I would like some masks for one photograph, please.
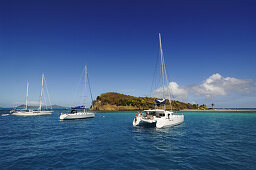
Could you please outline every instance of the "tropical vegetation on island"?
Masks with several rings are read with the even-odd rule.
[[[104,93],[97,97],[93,102],[92,107],[91,105],[91,110],[112,111],[133,110],[142,110],[149,109],[158,108],[160,109],[164,107],[160,106],[156,106],[155,101],[154,103],[155,98],[149,97],[136,97],[128,95],[118,93],[114,92],[107,92],[109,93]],[[198,109],[203,110],[207,109],[205,104],[201,105],[195,104],[186,103],[175,100],[171,100],[171,105],[169,100],[167,100],[166,105],[166,109],[178,110],[193,109]]]

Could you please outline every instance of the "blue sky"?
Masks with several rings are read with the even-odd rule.
[[[104,92],[115,91],[137,96],[144,96],[150,93],[156,60],[159,55],[158,33],[162,33],[163,50],[167,67],[169,80],[178,85],[176,98],[192,103],[209,104],[213,101],[217,107],[256,107],[256,94],[255,89],[256,71],[255,67],[256,59],[256,1],[215,1],[164,0],[118,1],[83,1],[71,0],[61,1],[51,0],[25,1],[2,0],[0,4],[0,57],[1,61],[0,74],[0,106],[11,106],[24,102],[26,91],[26,81],[30,81],[30,101],[38,101],[40,92],[40,83],[41,75],[44,71],[51,97],[52,103],[61,105],[70,106],[74,95],[71,89],[77,86],[81,73],[85,64],[87,65],[94,98]],[[215,77],[214,82],[210,85],[204,82]],[[240,88],[249,89],[241,92]]]

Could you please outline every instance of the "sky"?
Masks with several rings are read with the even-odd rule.
[[[120,1],[88,0],[39,0],[35,1],[23,0],[0,0],[0,107],[9,107],[25,103],[26,84],[29,80],[29,100],[31,104],[39,102],[41,76],[44,72],[52,104],[67,106],[79,104],[79,102],[74,103],[74,91],[80,82],[81,74],[87,64],[93,99],[105,92],[118,92],[135,96],[149,96],[152,92],[156,94],[161,91],[160,87],[152,87],[152,82],[159,57],[159,46],[158,33],[162,34],[162,42],[170,88],[174,99],[186,102],[210,105],[214,103],[216,107],[256,107],[256,21],[256,1],[244,0],[216,0],[212,1],[198,0],[124,0]],[[75,99],[83,103],[83,93]]]

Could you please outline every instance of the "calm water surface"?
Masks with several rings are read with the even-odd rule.
[[[185,118],[185,122],[178,126],[170,128],[159,129],[151,128],[133,127],[132,122],[135,112],[98,112],[95,118],[86,120],[62,121],[59,120],[59,114],[64,110],[57,110],[50,116],[21,117],[13,116],[0,116],[0,161],[1,169],[45,169],[50,168],[72,169],[76,168],[83,169],[189,169],[255,169],[256,155],[256,112],[184,112]],[[1,109],[0,114],[7,112]]]

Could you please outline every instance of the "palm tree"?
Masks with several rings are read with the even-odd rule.
[[[211,105],[213,110],[214,104],[213,102]]]

